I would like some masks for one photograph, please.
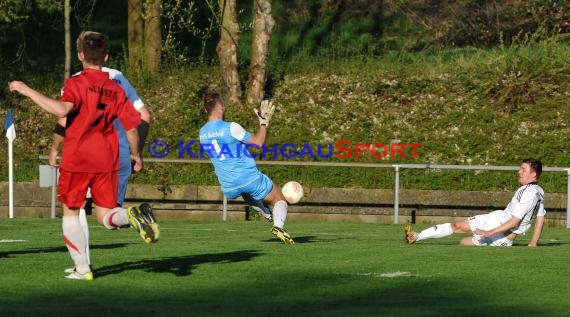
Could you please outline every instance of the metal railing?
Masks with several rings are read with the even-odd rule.
[[[518,171],[520,166],[500,166],[478,165],[450,165],[428,164],[392,164],[370,163],[353,163],[331,162],[313,162],[291,161],[255,161],[259,165],[303,166],[326,167],[368,168],[394,169],[394,208],[393,223],[398,225],[400,193],[400,172],[405,169],[418,169],[463,170],[511,171]],[[566,222],[566,228],[570,228],[570,167],[543,167],[543,172],[566,172],[567,176],[567,185]],[[145,159],[144,163],[197,164],[211,164],[210,160],[200,159]],[[51,213],[53,219],[55,216],[55,205],[56,177],[52,177],[52,200]],[[223,202],[223,221],[227,220],[227,199],[224,195]],[[40,160],[47,160],[47,156],[39,156]]]

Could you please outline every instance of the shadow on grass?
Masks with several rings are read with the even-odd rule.
[[[127,262],[103,267],[94,270],[94,274],[98,279],[104,276],[118,274],[125,271],[134,270],[141,270],[146,272],[159,273],[171,273],[177,276],[187,276],[191,274],[193,269],[201,264],[210,263],[231,263],[235,262],[248,261],[263,254],[253,250],[238,251],[223,253],[217,253],[163,258],[142,260],[141,261]]]
[[[293,237],[296,244],[311,243],[318,242],[322,242],[323,240],[324,239],[320,239],[315,236],[309,235],[304,235],[306,236]]]
[[[57,301],[70,290],[52,290],[37,294],[28,294],[23,298],[0,298],[0,312],[4,311],[3,316],[104,316],[108,317],[121,316],[199,316],[203,317],[216,316],[278,317],[291,316],[329,317],[360,316],[364,317],[383,316],[406,317],[509,316],[516,310],[516,317],[541,317],[560,316],[560,309],[553,307],[540,307],[527,302],[519,303],[505,303],[492,297],[493,293],[488,290],[477,291],[464,286],[460,281],[410,278],[382,279],[366,276],[344,276],[314,273],[305,275],[276,273],[271,280],[259,279],[254,283],[243,280],[227,280],[226,284],[211,288],[193,288],[192,283],[183,289],[157,284],[157,291],[142,295],[135,286],[127,291],[82,288],[83,296],[74,296],[63,306]],[[193,257],[181,257],[176,265],[192,266],[204,261],[233,261],[254,256],[256,252],[243,251],[234,253],[212,254]],[[163,265],[171,265],[174,259],[159,261],[148,261],[151,270],[162,270]],[[275,280],[279,281],[279,290],[272,291],[275,287]],[[114,302],[121,303],[116,305],[108,305]],[[255,300],[250,299],[255,293]]]
[[[67,247],[63,246],[59,246],[57,247],[33,248],[29,249],[9,251],[0,252],[0,258],[7,258],[12,256],[21,255],[31,254],[52,253],[56,253],[61,252],[68,253]],[[108,250],[120,248],[124,248],[131,243],[116,243],[114,244],[101,244],[99,245],[95,244],[91,244],[90,247],[91,250],[99,249],[102,250]]]
[[[308,235],[305,235],[301,236],[294,236],[293,238],[295,242],[295,244],[314,243],[328,243],[337,242],[341,240],[353,240],[354,238],[341,237],[327,238],[323,238],[323,236]],[[276,242],[281,242],[279,241],[274,239],[271,241]]]
[[[542,242],[542,241],[538,243],[538,247],[551,247],[564,245],[568,244],[568,243],[560,241],[552,241]],[[525,243],[523,246],[527,246]]]
[[[455,245],[464,248],[492,248],[501,249],[506,247],[486,246],[464,246],[460,244],[460,239],[446,238],[448,239],[433,239],[423,240],[419,242],[409,245],[415,247],[423,245],[439,246],[446,245],[452,246]],[[559,240],[541,240],[538,244],[538,248],[545,247],[551,247],[562,246],[570,243]],[[512,246],[506,248],[522,248],[520,247],[528,248],[528,244],[531,240],[520,239],[514,241]]]

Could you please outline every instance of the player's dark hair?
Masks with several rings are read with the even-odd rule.
[[[210,115],[215,107],[218,103],[223,103],[223,100],[221,96],[218,92],[212,91],[206,91],[204,95],[204,109],[205,109],[208,116]]]
[[[529,158],[522,160],[522,163],[526,163],[529,164],[530,168],[536,173],[537,177],[537,180],[540,176],[542,171],[542,164],[540,160]]]
[[[108,36],[102,33],[90,31],[83,31],[79,36],[76,43],[77,51],[84,54],[85,63],[86,62],[93,65],[102,66],[105,61],[105,57],[108,52],[109,40]]]

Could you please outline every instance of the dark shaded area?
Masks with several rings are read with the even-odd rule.
[[[270,65],[285,63],[296,56],[332,58],[348,56],[373,56],[389,50],[406,50],[417,51],[433,47],[464,46],[490,46],[528,41],[529,36],[536,40],[570,32],[570,27],[567,22],[570,17],[570,4],[564,0],[491,2],[478,0],[464,1],[389,1],[367,0],[350,1],[304,0],[272,0],[272,13],[276,23],[270,43]],[[63,13],[61,5],[39,5],[47,1],[32,0],[8,5],[17,17],[0,25],[0,65],[3,70],[0,77],[13,78],[44,72],[43,76],[56,69],[55,79],[63,79],[64,46]],[[187,56],[183,63],[210,63],[216,60],[216,47],[219,34],[214,13],[218,8],[216,2],[197,1],[183,0],[179,2],[164,1],[163,39],[170,35],[174,46],[164,53],[165,63],[175,62],[181,56]],[[72,2],[71,21],[72,43],[81,30],[90,29],[107,33],[111,40],[111,62],[120,66],[127,52],[127,1],[100,1],[82,0]],[[239,60],[243,68],[249,66],[249,52],[251,48],[251,25],[253,9],[251,1],[237,1],[238,19],[241,26]],[[78,61],[74,58],[73,71],[80,68]]]
[[[477,0],[469,2],[459,15],[454,19],[444,35],[434,43],[445,46],[461,46],[491,47],[500,44],[520,44],[542,40],[554,35],[570,32],[568,21],[570,17],[570,4],[566,1],[555,0],[543,1],[526,1],[519,3],[511,3],[507,1],[503,3]]]
[[[57,247],[35,248],[19,250],[7,251],[0,251],[0,258],[8,258],[20,255],[36,254],[49,253],[68,253],[67,247],[64,245]],[[111,250],[123,248],[129,245],[131,243],[115,243],[113,244],[90,244],[90,250]]]
[[[381,234],[372,236],[376,231],[364,226],[351,226],[366,232],[353,231],[348,244],[340,241],[347,232],[331,235],[329,230],[346,230],[345,223],[337,226],[311,227],[316,232],[298,237],[298,245],[255,249],[239,248],[216,230],[200,232],[204,239],[223,240],[223,246],[217,241],[200,252],[192,252],[193,245],[180,247],[178,241],[187,241],[196,234],[180,235],[165,246],[171,256],[153,257],[151,251],[146,259],[124,262],[96,268],[94,281],[88,282],[51,278],[27,279],[13,285],[5,283],[0,291],[0,316],[110,316],[264,316],[315,316],[319,317],[358,316],[444,316],[507,316],[534,317],[559,316],[569,304],[563,301],[558,305],[544,305],[546,295],[561,298],[568,287],[562,287],[557,293],[546,283],[535,285],[535,276],[557,274],[551,269],[564,266],[564,259],[558,260],[549,249],[547,258],[539,260],[536,252],[523,246],[506,249],[474,248],[468,251],[449,239],[433,244],[405,246],[390,233],[400,228],[394,227],[380,227]],[[64,247],[27,248],[4,254],[21,255],[34,254],[35,261],[21,263],[41,263],[41,252],[66,252]],[[522,285],[526,291],[514,299],[512,289],[522,284],[513,281],[510,285],[509,277],[527,279]],[[389,278],[382,272],[393,272],[402,260],[400,276]],[[94,245],[98,249],[114,249],[127,244]],[[448,272],[437,266],[443,264],[449,269],[453,265],[464,268]],[[377,249],[359,249],[365,243],[377,243]],[[362,263],[370,255],[364,250],[376,252],[373,262]],[[0,278],[10,276],[10,281],[19,281],[5,269]],[[463,252],[473,252],[477,256],[461,258]],[[499,274],[506,274],[499,282],[492,279]],[[301,243],[315,243],[316,248],[308,248]],[[223,225],[223,230],[241,227]],[[227,251],[209,251],[221,247]],[[316,233],[327,228],[327,234]],[[244,239],[250,235],[246,234],[237,237]],[[519,265],[520,261],[528,261],[526,265]],[[326,253],[336,249],[336,254]],[[390,256],[392,261],[382,261]],[[330,244],[316,244],[322,241]]]
[[[273,34],[271,53],[285,60],[290,59],[301,51],[310,56],[317,56],[325,48],[350,49],[356,54],[366,53],[369,49],[376,50],[372,46],[384,36],[384,1],[329,1],[311,0],[309,1],[292,1],[288,3],[276,3],[275,8],[275,18],[277,26]],[[364,37],[371,40],[359,41]]]
[[[412,276],[401,278],[396,282],[384,279],[371,279],[369,288],[363,289],[356,289],[351,293],[334,294],[329,291],[343,285],[350,289],[352,280],[361,278],[352,276],[323,274],[291,275],[279,272],[278,280],[285,282],[276,287],[271,280],[259,280],[252,284],[236,285],[230,281],[224,288],[198,290],[192,287],[192,281],[189,277],[187,291],[173,293],[163,289],[159,292],[149,294],[139,293],[134,285],[130,290],[119,289],[96,293],[84,287],[82,295],[70,297],[63,309],[59,300],[67,294],[54,291],[26,296],[25,300],[30,303],[43,303],[39,305],[22,306],[19,299],[0,299],[0,312],[4,316],[84,316],[124,316],[128,315],[145,316],[317,316],[396,316],[400,317],[417,316],[506,316],[515,311],[518,317],[529,317],[552,316],[554,310],[549,307],[533,308],[521,303],[515,307],[498,304],[494,301],[464,289],[460,281],[429,281],[416,279]],[[182,259],[180,263],[169,263],[179,267],[187,265],[187,259]],[[214,261],[220,260],[215,256]]]
[[[258,251],[249,250],[239,251],[224,253],[216,253],[175,257],[170,257],[154,259],[149,259],[131,262],[126,262],[114,265],[101,267],[94,270],[94,274],[98,279],[110,275],[112,275],[131,270],[140,270],[151,273],[170,273],[179,276],[187,276],[192,274],[192,270],[201,264],[212,263],[219,263],[217,264],[238,262],[251,260],[256,257],[263,254]]]

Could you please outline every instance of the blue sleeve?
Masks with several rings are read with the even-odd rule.
[[[135,89],[128,80],[122,73],[116,75],[113,79],[115,81],[120,85],[125,92],[125,93],[127,97],[131,103],[136,104],[134,103],[141,99],[140,98],[137,93]]]

